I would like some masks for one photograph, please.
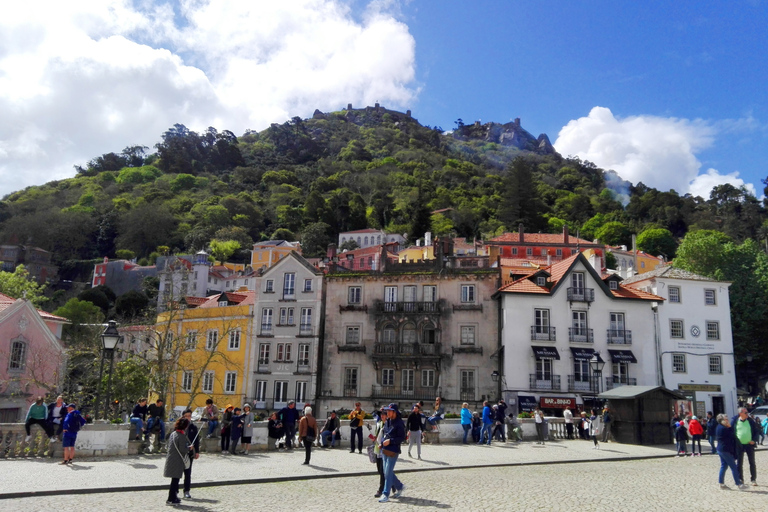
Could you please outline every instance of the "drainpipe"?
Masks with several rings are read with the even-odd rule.
[[[665,386],[664,382],[662,362],[662,355],[660,335],[660,329],[658,313],[658,303],[653,301],[652,306],[653,315],[654,319],[653,323],[654,329],[654,336],[657,367],[657,385]]]

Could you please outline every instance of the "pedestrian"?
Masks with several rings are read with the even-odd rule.
[[[54,442],[61,437],[63,429],[63,421],[67,414],[67,405],[63,400],[63,396],[59,395],[56,399],[56,401],[48,405],[47,421],[50,431],[54,434],[51,438],[51,442]]]
[[[707,438],[711,448],[711,453],[713,454],[717,453],[715,444],[716,440],[716,432],[718,424],[717,420],[714,416],[712,411],[708,411],[707,414],[706,430]]]
[[[481,440],[482,424],[482,420],[479,412],[476,411],[472,413],[472,433],[473,443],[477,443]]]
[[[748,489],[748,486],[744,485],[735,460],[738,448],[738,441],[734,430],[728,418],[725,414],[719,414],[716,419],[718,425],[716,429],[717,452],[720,457],[721,465],[719,472],[719,483],[721,489],[730,489],[724,484],[724,479],[727,468],[730,468],[736,485],[743,490]]]
[[[383,469],[385,476],[385,484],[378,502],[388,502],[390,491],[394,489],[393,498],[399,498],[406,487],[397,477],[394,472],[395,465],[401,452],[401,444],[405,439],[406,433],[404,424],[398,407],[396,403],[391,403],[383,409],[387,415],[387,419],[383,431],[381,446]]]
[[[573,414],[569,408],[565,408],[563,414],[566,430],[566,438],[570,440],[574,438],[574,431]]]
[[[208,398],[202,415],[203,419],[207,422],[207,438],[214,438],[216,434],[216,430],[219,425],[219,411],[211,398]]]
[[[581,439],[585,440],[589,440],[590,436],[589,429],[590,431],[590,422],[587,416],[585,411],[581,411],[580,413],[579,434]]]
[[[33,404],[31,404],[28,410],[25,421],[25,430],[27,435],[25,440],[26,444],[30,442],[32,438],[30,429],[33,424],[38,424],[45,432],[48,438],[52,437],[52,431],[47,422],[48,412],[48,408],[44,402],[42,396],[38,396]]]
[[[198,459],[200,455],[200,449],[199,430],[192,420],[192,411],[188,409],[183,412],[182,418],[188,420],[189,424],[185,432],[190,446],[188,454],[189,462],[189,467],[184,470],[184,476],[183,491],[185,499],[192,499],[190,494],[191,486],[191,473],[193,461]]]
[[[243,405],[243,428],[241,441],[243,446],[243,455],[248,455],[252,441],[253,431],[254,414],[251,411],[251,406],[247,403]]]
[[[611,430],[613,420],[611,412],[608,406],[606,405],[603,410],[602,417],[602,425],[603,433],[602,438],[603,442],[609,442],[609,440],[614,440]]]
[[[133,438],[139,442],[142,438],[142,434],[144,429],[144,425],[148,411],[147,402],[147,398],[140,398],[133,408],[130,419],[130,424],[135,427],[136,436]]]
[[[418,404],[414,404],[413,408],[407,419],[408,438],[409,442],[408,449],[408,456],[412,458],[411,448],[416,443],[418,460],[421,460],[421,450],[422,430],[422,426],[420,410]]]
[[[286,440],[286,449],[291,450],[293,449],[293,443],[296,432],[296,425],[299,418],[299,414],[295,407],[295,400],[290,400],[287,405],[287,406],[280,410],[278,414],[284,429]]]
[[[349,413],[350,427],[350,453],[354,453],[355,449],[355,438],[357,437],[358,442],[357,444],[359,453],[362,453],[363,435],[363,424],[365,417],[365,413],[361,408],[361,403],[356,401],[355,408]]]
[[[442,403],[441,397],[436,397],[432,414],[427,420],[431,427],[431,430],[436,430],[438,423],[444,419],[445,409]]]
[[[233,455],[236,454],[237,446],[243,434],[243,416],[239,407],[236,407],[233,411],[230,428],[230,443],[229,453]]]
[[[78,433],[82,426],[86,424],[86,421],[77,409],[77,404],[71,403],[66,406],[67,414],[63,422],[62,439],[62,445],[64,452],[64,459],[59,465],[73,464],[73,460],[75,455],[75,445]]]
[[[702,456],[701,439],[704,432],[703,427],[696,416],[693,416],[691,421],[689,425],[689,432],[691,436],[692,440],[692,452],[691,456],[696,456],[696,446],[698,442],[698,456]]]
[[[490,406],[488,401],[483,401],[482,422],[482,429],[480,433],[479,440],[478,444],[483,445],[483,440],[487,432],[487,445],[490,446],[492,437],[492,429],[493,425],[492,410]]]
[[[469,408],[468,403],[464,402],[462,405],[460,420],[464,432],[463,437],[463,444],[468,444],[467,438],[469,433],[472,429],[472,425],[473,415]]]
[[[754,419],[758,427],[760,439],[759,442],[760,445],[763,445],[763,441],[765,436],[763,429],[762,423],[759,417],[755,415]]]
[[[164,469],[164,477],[171,479],[168,497],[166,504],[174,505],[181,503],[178,495],[180,479],[184,474],[185,470],[191,463],[188,455],[189,451],[190,443],[185,433],[189,424],[189,420],[183,417],[177,420],[174,425],[173,430],[169,438],[166,459]]]
[[[340,422],[337,413],[334,409],[325,423],[320,435],[320,444],[322,447],[333,448],[340,429]]]
[[[602,417],[597,415],[596,411],[592,408],[591,413],[589,420],[589,433],[590,437],[594,444],[592,449],[599,449],[598,437],[600,434],[603,427],[602,422]]]
[[[283,437],[284,433],[282,424],[278,418],[277,412],[273,412],[268,419],[268,438],[267,451],[273,451],[277,450],[277,442]]]
[[[537,443],[535,444],[544,445],[545,443],[545,424],[544,413],[538,406],[534,412],[534,416],[535,424],[537,435]]]
[[[220,442],[222,453],[228,453],[230,446],[230,430],[233,416],[234,406],[230,404],[227,404],[224,411],[221,416],[221,426],[220,435],[221,439]]]
[[[381,449],[381,445],[383,433],[383,428],[385,422],[381,411],[374,411],[372,414],[374,421],[374,426],[373,433],[369,436],[373,438],[374,446],[374,452],[376,455],[376,460],[377,472],[379,475],[379,486],[377,491],[374,495],[374,497],[379,498],[382,494],[385,483],[385,475],[383,469],[383,462]]]
[[[145,440],[149,440],[149,437],[154,429],[159,428],[159,439],[162,444],[165,440],[165,422],[164,424],[165,412],[164,401],[161,399],[157,399],[155,404],[150,404],[148,407],[148,412],[149,420],[148,418],[145,434]]]
[[[304,414],[299,423],[299,440],[303,443],[305,450],[305,458],[304,465],[309,465],[311,457],[311,449],[317,435],[318,429],[317,423],[312,413],[312,407],[305,407]]]
[[[688,433],[684,421],[681,421],[676,424],[676,428],[675,432],[677,445],[678,456],[687,456],[687,445]]]
[[[499,407],[496,403],[492,408],[493,420],[494,418],[493,438],[501,442],[505,442],[504,425],[504,418]]]
[[[744,456],[746,453],[749,465],[751,485],[757,486],[756,478],[757,474],[757,470],[755,460],[755,453],[756,445],[759,441],[759,428],[754,420],[749,417],[747,409],[743,407],[738,410],[738,415],[733,418],[731,422],[735,432],[737,443],[737,452],[738,458],[737,465],[741,481],[744,482]]]
[[[761,445],[763,444],[763,440],[765,436],[768,436],[768,416],[767,416],[763,419],[762,424],[762,432],[763,436],[760,443]]]
[[[676,442],[676,433],[677,425],[681,420],[679,415],[677,412],[673,412],[673,416],[670,423],[670,428],[672,440]]]

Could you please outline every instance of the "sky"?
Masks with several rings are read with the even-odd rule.
[[[409,110],[423,124],[451,130],[457,120],[506,123],[517,117],[533,136],[546,133],[560,154],[588,160],[632,182],[707,198],[713,186],[729,182],[762,198],[768,149],[768,2],[759,0],[680,2],[604,0],[581,2],[350,0],[136,0],[9,2],[0,18],[0,197],[25,187],[74,176],[74,167],[102,154],[138,144],[152,147],[175,122],[200,132],[211,126],[240,135],[247,129],[260,130],[295,116],[310,118],[315,109],[330,111],[379,103],[395,110]]]

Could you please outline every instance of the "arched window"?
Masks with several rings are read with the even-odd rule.
[[[378,235],[377,238],[377,245],[381,245],[381,235]]]
[[[434,325],[429,323],[424,326],[423,331],[422,343],[429,344],[435,344],[437,340],[436,337],[436,331]]]
[[[368,236],[364,237],[364,247],[367,247],[368,245]]]
[[[341,244],[342,246],[345,242],[346,241],[345,237],[342,237],[341,240]]]
[[[26,354],[26,342],[20,340],[16,340],[11,343],[11,348],[9,362],[9,370],[25,370]]]
[[[357,240],[358,247],[362,247],[361,242],[361,236],[360,238],[358,235]]]
[[[395,326],[391,325],[386,325],[383,329],[381,333],[381,341],[384,343],[396,343],[396,330]]]
[[[409,323],[403,327],[402,336],[402,343],[416,343],[417,340],[415,324]]]

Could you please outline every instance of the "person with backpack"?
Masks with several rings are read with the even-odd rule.
[[[312,407],[306,407],[304,410],[304,414],[299,423],[299,440],[303,443],[305,450],[305,458],[304,465],[310,465],[311,449],[317,435],[318,430],[316,419],[312,416]]]
[[[63,423],[63,429],[62,444],[64,451],[64,459],[59,465],[73,464],[73,460],[75,455],[75,446],[77,435],[82,426],[86,424],[86,420],[81,415],[77,408],[77,404],[71,403],[66,406],[68,412]]]
[[[190,441],[186,434],[190,421],[183,417],[175,422],[173,430],[169,438],[166,458],[163,475],[171,480],[168,497],[166,504],[171,505],[176,505],[182,503],[178,497],[179,485],[180,481],[183,476],[185,471],[191,464],[189,457]]]

